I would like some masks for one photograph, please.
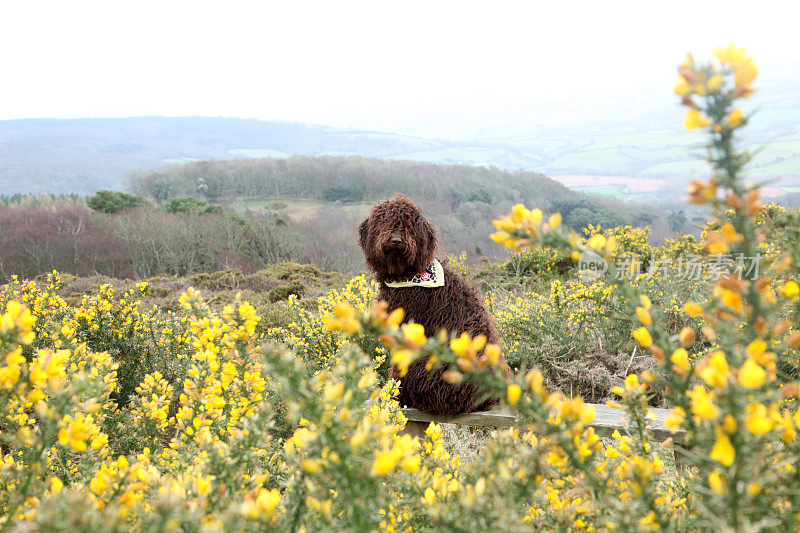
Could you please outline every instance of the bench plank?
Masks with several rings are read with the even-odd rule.
[[[411,408],[406,408],[401,410],[412,425],[426,427],[430,422],[483,427],[507,428],[518,424],[517,418],[507,410],[501,408],[452,416],[431,414]],[[593,406],[595,410],[595,418],[591,425],[600,436],[610,436],[616,430],[626,434],[627,422],[627,416],[624,410],[612,408],[604,404],[587,404]],[[671,436],[677,443],[682,440],[684,431],[680,430],[674,433],[663,424],[669,415],[669,409],[651,408],[651,411],[655,417],[651,422],[653,435],[656,439],[664,441]],[[419,428],[415,428],[415,434]]]

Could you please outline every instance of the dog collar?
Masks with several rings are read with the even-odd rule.
[[[411,279],[406,281],[392,282],[385,281],[385,285],[390,288],[411,287],[415,286],[432,288],[444,286],[444,273],[442,265],[438,260],[434,259],[428,266],[424,272],[416,275]]]

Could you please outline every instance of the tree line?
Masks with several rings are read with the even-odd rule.
[[[53,269],[81,276],[99,274],[122,278],[140,278],[158,275],[188,275],[231,268],[252,272],[276,262],[302,259],[302,253],[299,238],[291,228],[264,217],[241,217],[219,213],[171,212],[161,209],[142,207],[128,209],[112,215],[94,211],[84,205],[40,206],[0,205],[0,280],[7,280],[10,276],[33,277]]]
[[[492,220],[518,202],[563,214],[565,224],[578,230],[590,223],[611,227],[627,224],[655,226],[652,234],[661,237],[671,233],[668,218],[657,209],[575,192],[548,178],[531,172],[508,172],[493,168],[433,164],[348,157],[325,156],[224,161],[207,161],[167,167],[131,178],[131,193],[103,190],[88,198],[65,195],[0,197],[0,279],[14,274],[29,277],[54,269],[79,275],[102,274],[124,278],[146,277],[163,274],[188,275],[234,267],[249,272],[278,261],[290,260],[314,264],[326,270],[355,271],[364,268],[354,229],[373,201],[401,192],[418,203],[427,217],[438,227],[443,251],[457,254],[464,250],[471,262],[484,255],[496,260],[505,256],[506,250],[488,239]],[[250,198],[302,198],[320,201],[312,216],[292,221],[282,200],[268,203],[265,212],[240,215],[231,213],[225,199]],[[357,202],[357,208],[349,209],[343,204]]]

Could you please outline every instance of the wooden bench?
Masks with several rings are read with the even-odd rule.
[[[494,428],[505,428],[517,425],[518,421],[515,416],[506,410],[500,409],[450,416],[429,414],[412,408],[401,409],[408,420],[404,432],[412,435],[421,437],[425,435],[425,431],[431,422],[439,424],[450,424]],[[612,435],[615,429],[624,435],[627,431],[626,419],[627,415],[623,410],[612,408],[603,404],[591,404],[595,410],[595,419],[590,425],[594,428],[598,435],[606,437]],[[650,408],[656,418],[651,422],[655,439],[663,441],[671,437],[676,442],[681,442],[684,434],[683,429],[674,433],[663,424],[669,415],[669,409]]]

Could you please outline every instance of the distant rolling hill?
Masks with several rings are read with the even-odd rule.
[[[133,171],[158,168],[171,164],[206,159],[225,159],[290,156],[295,155],[347,155],[444,163],[490,164],[509,169],[530,168],[537,165],[537,159],[525,155],[513,146],[487,142],[473,143],[442,141],[374,131],[347,130],[293,123],[232,118],[186,117],[135,117],[129,118],[75,119],[32,119],[0,121],[0,194],[31,193],[93,193],[101,189],[125,189],[125,175]]]
[[[472,165],[490,165],[509,170],[526,170],[546,174],[572,188],[624,198],[646,200],[680,199],[687,181],[707,176],[707,164],[693,156],[703,136],[682,129],[682,108],[662,90],[597,99],[592,102],[566,102],[498,112],[449,114],[437,117],[409,117],[409,124],[395,126],[398,131],[412,132],[417,136],[249,119],[194,117],[149,117],[89,119],[33,119],[0,121],[0,194],[29,193],[93,193],[100,189],[126,189],[126,175],[132,171],[157,169],[170,164],[205,159],[219,160],[300,155],[356,155],[375,158]],[[747,170],[750,179],[771,181],[765,194],[800,193],[800,96],[791,69],[783,69],[783,77],[765,75],[762,88],[746,109],[758,109],[747,129],[744,144],[754,149],[755,158]]]
[[[0,121],[0,191],[5,194],[50,192],[55,193],[92,193],[100,189],[123,189],[125,173],[139,169],[157,168],[171,163],[203,159],[223,159],[304,154],[358,154],[376,157],[391,157],[420,151],[435,150],[440,145],[422,139],[376,132],[347,131],[289,123],[229,118],[169,117],[139,117],[114,119],[35,119]]]

